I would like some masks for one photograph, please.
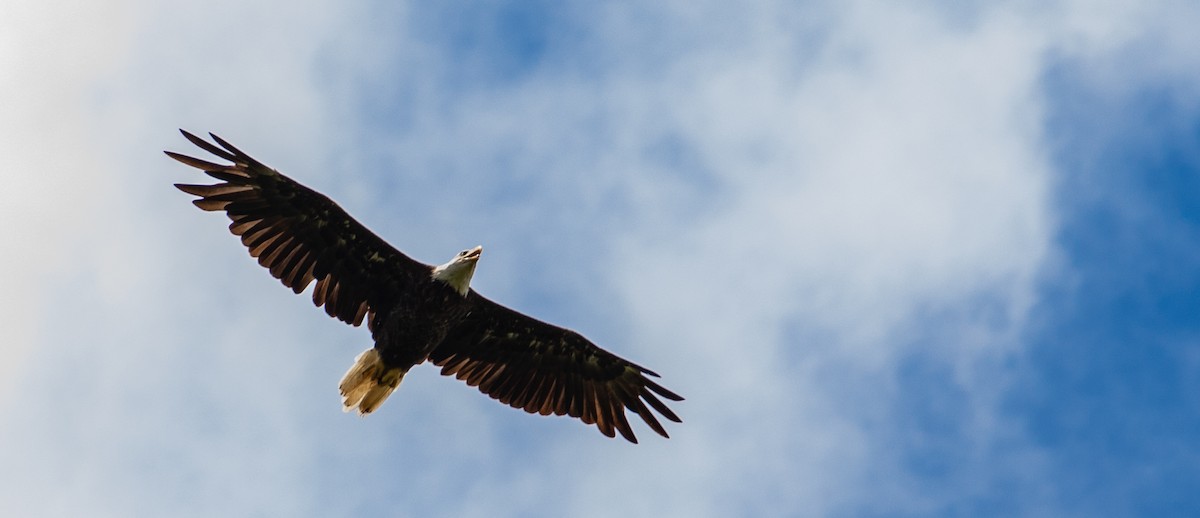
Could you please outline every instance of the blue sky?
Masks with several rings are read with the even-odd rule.
[[[1185,2],[1008,4],[831,2],[473,3],[209,2],[204,4],[127,0],[95,5],[13,1],[0,21],[0,174],[0,233],[8,276],[0,320],[0,508],[34,516],[390,515],[421,516],[1191,516],[1200,511],[1200,144],[1200,50],[1187,35],[1200,21],[1200,9]],[[610,440],[576,422],[516,412],[427,367],[415,369],[379,412],[363,419],[341,413],[335,384],[370,337],[327,317],[258,268],[215,215],[199,212],[169,184],[197,178],[159,151],[191,151],[179,129],[216,132],[261,160],[338,200],[351,214],[409,254],[431,264],[478,243],[487,250],[472,284],[490,298],[573,329],[663,375],[664,385],[686,396],[668,441],[637,427],[642,445]]]

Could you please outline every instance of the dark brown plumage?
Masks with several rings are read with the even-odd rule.
[[[343,381],[343,395],[347,395],[347,410],[357,405],[361,413],[370,413],[393,390],[408,369],[427,360],[441,367],[442,374],[452,375],[497,400],[530,413],[568,415],[594,425],[605,435],[613,438],[617,432],[632,443],[637,441],[624,412],[629,409],[663,437],[669,436],[651,409],[671,421],[682,422],[659,398],[680,402],[683,398],[650,380],[658,374],[604,351],[578,333],[534,319],[486,299],[472,289],[459,292],[447,282],[434,278],[435,267],[410,259],[357,222],[330,199],[269,168],[211,133],[216,145],[183,131],[188,141],[232,164],[222,165],[168,151],[166,155],[222,181],[214,185],[176,184],[179,189],[198,198],[192,202],[205,211],[224,211],[232,221],[229,228],[268,271],[297,295],[314,282],[313,302],[332,316],[357,327],[366,319],[376,345],[361,356]],[[478,252],[470,262],[469,280]],[[374,387],[377,394],[363,398]]]

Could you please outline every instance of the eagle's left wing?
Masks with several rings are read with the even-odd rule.
[[[626,408],[637,414],[659,435],[670,437],[647,405],[671,421],[682,422],[657,396],[680,402],[683,398],[659,385],[647,376],[658,377],[656,373],[632,363],[598,347],[578,333],[540,321],[490,301],[472,290],[468,295],[472,303],[471,314],[451,330],[441,345],[431,353],[429,360],[441,367],[443,375],[453,375],[497,400],[530,413],[565,415],[581,419],[585,424],[595,424],[607,437],[615,437],[614,429],[633,444],[637,442],[625,415]]]
[[[214,185],[175,184],[177,188],[198,198],[192,202],[202,210],[225,212],[231,221],[229,230],[240,237],[250,254],[277,279],[298,294],[315,281],[313,303],[324,308],[329,315],[356,326],[365,319],[373,330],[378,316],[387,314],[397,296],[418,283],[427,281],[433,267],[414,260],[394,248],[351,217],[332,200],[268,167],[211,133],[214,144],[181,130],[190,142],[231,164],[219,164],[168,151],[167,155],[221,181]]]

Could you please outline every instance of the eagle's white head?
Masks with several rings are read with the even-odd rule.
[[[482,246],[476,246],[475,248],[461,251],[448,262],[434,268],[432,275],[434,279],[447,283],[464,297],[468,293],[470,281],[482,252]]]

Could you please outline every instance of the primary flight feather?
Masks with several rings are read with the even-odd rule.
[[[339,385],[345,409],[370,414],[391,394],[411,367],[428,361],[498,401],[531,413],[567,415],[595,425],[605,436],[614,437],[617,432],[631,442],[638,442],[625,415],[627,410],[639,416],[655,433],[669,437],[654,412],[676,423],[681,421],[659,398],[680,402],[683,398],[651,380],[655,373],[604,350],[574,331],[551,325],[492,302],[468,287],[483,247],[464,250],[439,267],[418,262],[394,248],[351,217],[333,201],[253,159],[224,140],[210,133],[215,144],[181,130],[190,142],[229,164],[215,163],[168,151],[167,155],[220,181],[214,185],[175,184],[178,189],[197,197],[192,203],[206,211],[224,211],[232,221],[229,227],[258,262],[297,295],[315,282],[312,301],[329,315],[357,327],[365,320],[376,344],[358,356]]]

